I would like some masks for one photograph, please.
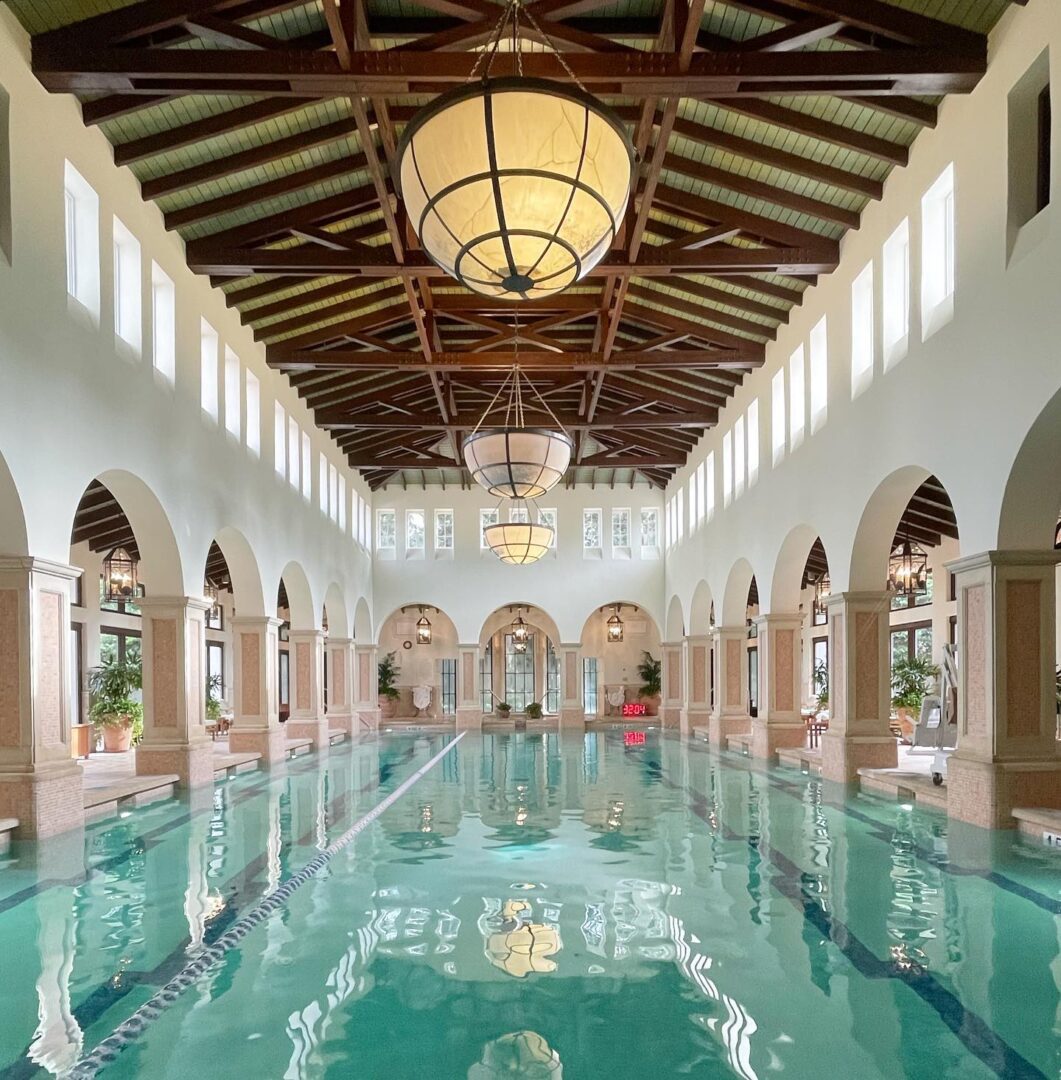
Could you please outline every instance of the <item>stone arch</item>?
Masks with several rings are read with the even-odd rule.
[[[690,603],[689,620],[689,634],[700,636],[707,634],[710,630],[711,624],[711,615],[714,601],[710,587],[705,579],[701,579],[696,586]]]
[[[607,619],[612,613],[611,609],[617,604],[622,605],[621,618],[626,619],[644,619],[648,625],[648,636],[650,641],[657,645],[662,641],[660,628],[654,617],[643,606],[624,600],[613,600],[594,609],[587,617],[583,625],[580,637],[580,643],[586,644],[587,632],[592,626],[595,619]]]
[[[783,540],[774,565],[769,594],[769,613],[786,613],[798,611],[802,589],[804,572],[809,554],[820,534],[818,530],[807,524],[799,524],[791,529]]]
[[[1022,442],[1009,472],[1003,497],[997,531],[997,545],[999,549],[1027,549],[1048,550],[1053,547],[1055,530],[1061,505],[1061,391],[1057,391],[1035,420]]]
[[[0,458],[0,554],[9,555],[28,555],[28,536],[22,500],[13,477],[1,455]]]
[[[291,629],[296,630],[305,630],[317,628],[319,624],[318,609],[314,601],[308,577],[300,563],[291,560],[284,568],[280,576],[287,594]]]
[[[328,586],[324,601],[324,610],[327,615],[328,632],[330,637],[346,639],[350,637],[350,623],[344,594],[338,584],[334,581]]]
[[[370,644],[373,640],[372,618],[368,603],[364,597],[359,597],[355,606],[354,621],[354,636],[358,643],[365,645]]]
[[[169,516],[159,499],[145,481],[127,470],[111,469],[89,478],[80,490],[85,491],[93,479],[104,485],[122,509],[134,536],[139,555],[141,578],[149,583],[150,595],[166,597],[202,594],[202,580],[193,586],[187,584],[178,544]],[[72,537],[78,508],[76,504],[66,534]]]
[[[231,581],[231,590],[238,614],[242,616],[260,616],[276,613],[266,609],[261,571],[252,547],[242,532],[229,525],[219,529],[214,539],[224,556]]]
[[[685,621],[680,600],[677,595],[673,595],[668,605],[665,630],[666,635],[665,640],[669,642],[679,642],[685,634]]]
[[[478,640],[481,646],[485,647],[486,642],[500,629],[515,618],[517,608],[523,608],[523,617],[528,623],[542,631],[558,649],[562,641],[557,622],[539,605],[523,601],[514,601],[497,607],[484,619],[480,628]]]
[[[747,559],[741,557],[736,560],[729,572],[724,592],[720,625],[728,627],[744,626],[747,618],[748,599],[752,582],[755,577],[754,571]]]

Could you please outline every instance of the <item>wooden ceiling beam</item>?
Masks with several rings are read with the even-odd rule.
[[[377,51],[352,52],[344,64],[335,52],[282,49],[253,51],[122,48],[42,35],[33,38],[32,61],[34,72],[48,91],[168,94],[239,93],[242,88],[279,96],[418,95],[467,81],[468,58],[459,52],[387,53],[384,63]],[[835,91],[876,94],[925,95],[971,92],[986,70],[986,37],[982,52],[959,52],[945,47],[867,51],[768,52],[743,54],[737,71],[727,54],[697,53],[686,63],[680,53],[572,53],[564,58],[573,75],[549,53],[523,53],[521,60],[523,75],[569,82],[573,78],[601,93],[739,98],[770,94],[827,93]],[[518,74],[516,56],[499,52],[491,73],[497,77]],[[134,10],[157,0],[143,0]]]
[[[428,413],[393,416],[376,412],[352,415],[346,409],[317,409],[316,420],[318,426],[327,431],[413,429],[445,430],[452,426],[471,428],[475,426],[478,417],[464,416],[451,418],[447,421]],[[601,414],[591,422],[574,414],[556,413],[556,419],[565,429],[587,431],[596,428],[618,428],[622,430],[640,428],[668,430],[674,428],[702,428],[714,425],[717,421],[717,410],[700,407],[699,411],[684,413],[669,412],[656,414],[638,413],[627,415]]]

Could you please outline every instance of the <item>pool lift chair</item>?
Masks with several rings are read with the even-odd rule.
[[[944,646],[939,692],[924,697],[914,731],[911,755],[932,755],[931,775],[934,785],[941,786],[947,775],[947,760],[956,748],[957,736],[957,665],[956,646],[949,644]]]

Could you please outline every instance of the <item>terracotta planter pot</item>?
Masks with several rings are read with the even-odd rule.
[[[111,753],[127,752],[131,748],[132,740],[132,731],[130,721],[123,724],[110,724],[102,727],[104,752]]]
[[[653,716],[658,716],[661,702],[661,695],[655,695],[650,697],[639,694],[638,701],[646,705],[647,712],[646,715]]]
[[[384,695],[379,697],[378,702],[380,713],[382,719],[392,719],[396,716],[398,711],[399,699]]]

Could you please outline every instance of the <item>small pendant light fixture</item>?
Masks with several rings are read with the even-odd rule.
[[[415,629],[416,645],[430,645],[432,641],[432,625],[424,612],[424,607],[419,607],[420,617],[416,623]]]
[[[216,584],[207,578],[204,583],[204,597],[209,600],[211,605],[208,613],[210,617],[216,617],[219,611],[220,605],[219,589]]]
[[[139,592],[138,573],[138,560],[133,558],[125,547],[115,547],[105,558],[102,565],[105,599],[109,602],[118,602],[134,600]]]
[[[814,585],[814,596],[812,604],[812,619],[814,624],[819,624],[825,622],[826,612],[825,603],[830,594],[831,586],[829,575],[826,571],[816,581]]]
[[[606,639],[607,643],[621,643],[624,638],[624,625],[621,615],[622,604],[616,604],[612,606],[613,614],[606,620]],[[607,608],[601,608],[599,612],[603,613]]]
[[[517,616],[511,625],[511,633],[514,642],[525,646],[529,638],[529,629],[522,615],[521,607],[517,609]]]

